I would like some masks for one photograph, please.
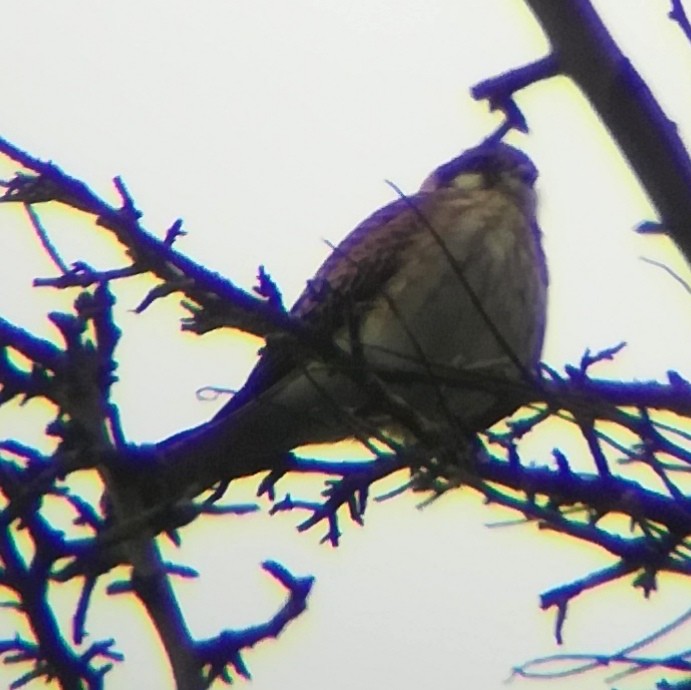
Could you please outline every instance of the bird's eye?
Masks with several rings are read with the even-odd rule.
[[[529,162],[527,161],[516,166],[515,171],[517,176],[525,183],[532,186],[535,182],[538,176],[537,168]]]

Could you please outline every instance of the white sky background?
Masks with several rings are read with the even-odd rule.
[[[146,226],[161,236],[176,217],[183,217],[187,233],[177,248],[249,289],[259,264],[264,264],[291,302],[329,251],[324,239],[337,243],[363,217],[395,197],[385,178],[412,192],[431,169],[492,131],[499,119],[469,97],[468,88],[478,81],[546,54],[548,43],[520,0],[351,0],[347,3],[329,0],[93,3],[65,1],[53,4],[26,2],[3,11],[0,134],[35,154],[50,159],[114,201],[111,178],[121,174],[141,208]],[[610,563],[600,552],[524,526],[490,530],[484,525],[510,516],[482,506],[468,491],[448,495],[422,512],[414,508],[421,497],[406,496],[370,508],[365,529],[348,529],[339,550],[318,544],[324,527],[299,535],[293,530],[302,515],[215,520],[186,529],[184,548],[169,557],[204,570],[201,581],[183,583],[178,590],[195,636],[211,636],[223,628],[261,622],[280,605],[282,594],[258,568],[262,560],[275,557],[297,573],[318,576],[308,611],[277,640],[245,655],[254,677],[251,690],[357,687],[448,690],[464,687],[499,690],[512,665],[559,650],[552,639],[554,613],[538,610],[539,593]],[[546,360],[556,366],[579,358],[587,346],[597,350],[626,339],[630,346],[602,376],[644,378],[675,368],[688,377],[689,297],[665,272],[639,260],[644,255],[687,271],[666,240],[636,236],[631,227],[656,216],[617,151],[579,94],[562,78],[530,87],[518,97],[532,131],[510,139],[533,156],[540,170],[541,219],[552,279]],[[123,337],[117,397],[126,431],[133,441],[153,441],[210,417],[219,403],[199,403],[194,392],[204,385],[239,387],[252,363],[258,341],[222,333],[200,338],[178,332],[181,311],[173,297],[136,316],[130,311],[145,294],[148,282],[119,289]],[[691,142],[691,48],[668,18],[666,0],[602,0],[597,3],[615,36],[651,85],[687,143]],[[691,606],[688,584],[662,577],[662,590],[646,602],[627,582],[578,599],[571,606],[563,651],[610,653]],[[46,337],[55,337],[44,312],[69,305],[71,296],[29,287],[32,277],[54,275],[19,208],[0,208],[0,313]],[[172,687],[148,624],[133,602],[121,597],[94,607],[88,626],[94,638],[115,636],[128,659],[109,676],[107,688]],[[66,260],[86,259],[101,269],[117,265],[117,254],[104,236],[74,214],[47,205],[39,210]],[[0,435],[34,439],[47,412],[37,409],[34,415],[0,415]],[[600,687],[602,674],[570,681],[554,681],[546,687]],[[653,677],[619,683],[621,688],[650,688]],[[247,500],[257,482],[245,482],[233,496]],[[543,438],[541,461],[561,438]],[[0,687],[16,675],[0,668]],[[514,681],[514,688],[538,687],[536,683]],[[7,178],[15,166],[0,167]]]

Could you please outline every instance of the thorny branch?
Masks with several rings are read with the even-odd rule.
[[[75,301],[75,314],[51,314],[65,345],[60,348],[0,318],[0,405],[15,398],[42,397],[59,410],[47,431],[58,443],[52,456],[9,440],[0,442],[0,585],[17,598],[9,603],[29,619],[33,639],[0,640],[0,653],[8,661],[29,663],[32,669],[17,682],[56,677],[64,687],[102,687],[107,666],[95,662],[119,659],[112,640],[98,641],[82,652],[90,597],[98,580],[118,562],[135,566],[131,580],[116,591],[135,591],[149,611],[167,647],[178,683],[203,688],[215,678],[230,681],[230,673],[249,676],[240,652],[262,639],[276,635],[304,609],[312,580],[296,578],[275,562],[263,567],[288,590],[287,603],[267,622],[244,631],[226,631],[209,641],[192,641],[169,585],[169,576],[191,573],[162,562],[150,538],[163,530],[178,541],[177,530],[201,514],[225,510],[216,505],[228,483],[219,476],[215,492],[202,503],[188,500],[131,512],[137,498],[122,480],[120,463],[132,462],[110,395],[118,336],[108,283],[147,272],[158,282],[138,307],[140,312],[157,299],[176,292],[182,294],[190,314],[183,327],[199,334],[229,326],[262,336],[287,335],[331,362],[341,355],[286,313],[278,287],[261,268],[255,296],[199,265],[172,247],[184,230],[177,220],[159,240],[141,226],[138,208],[121,179],[114,180],[122,204],[117,209],[96,196],[85,184],[0,138],[0,151],[26,168],[9,183],[2,201],[24,203],[34,228],[61,275],[35,280],[37,286],[84,289]],[[585,592],[630,575],[646,596],[657,586],[657,575],[665,571],[691,576],[691,511],[685,483],[691,468],[691,384],[673,371],[666,382],[616,383],[591,377],[590,368],[617,355],[614,349],[585,355],[579,366],[561,373],[546,368],[541,380],[497,381],[457,370],[431,368],[425,373],[444,385],[476,388],[516,396],[524,405],[511,420],[484,433],[468,447],[434,447],[412,411],[394,410],[421,441],[416,447],[373,449],[374,460],[366,462],[329,462],[288,457],[263,480],[261,490],[273,495],[284,472],[315,472],[331,476],[321,501],[305,501],[288,495],[275,502],[273,511],[300,510],[307,514],[299,529],[327,523],[326,540],[338,544],[343,508],[356,523],[362,523],[376,482],[405,468],[412,474],[408,487],[434,497],[461,485],[521,516],[526,522],[594,545],[612,556],[610,566],[543,594],[542,608],[556,608],[556,638],[561,641],[569,604]],[[677,135],[635,70],[619,51],[587,0],[554,2],[528,1],[553,43],[551,55],[477,85],[472,93],[507,114],[507,126],[527,131],[527,123],[512,96],[535,81],[561,73],[570,76],[581,87],[617,139],[658,208],[665,228],[690,255],[688,233],[691,166]],[[36,210],[39,202],[56,201],[90,214],[129,251],[129,265],[98,272],[82,262],[67,267],[52,244]],[[551,461],[527,461],[520,448],[523,438],[556,418],[580,430],[593,463],[591,471],[573,469],[581,461],[556,448]],[[46,594],[48,582],[84,577],[83,592],[75,611],[71,644],[61,635]],[[689,670],[687,655],[654,660],[633,656],[649,638],[609,656],[586,658],[584,666],[618,663]],[[96,507],[59,482],[84,469],[99,470],[108,500]],[[64,502],[87,537],[72,538],[52,527],[42,511],[46,496]],[[386,401],[386,385],[419,377],[406,371],[363,371]],[[29,535],[36,553],[28,562],[15,546],[19,528]],[[688,35],[688,22],[681,3],[673,1],[670,15]],[[31,362],[30,370],[15,364],[11,355],[18,352]],[[538,659],[515,671],[523,676],[545,661]],[[623,516],[630,522],[627,531],[611,519]],[[364,365],[358,361],[336,362],[353,370]],[[245,512],[253,507],[229,508],[228,512]],[[365,440],[367,429],[353,420]]]
[[[691,470],[691,434],[660,416],[663,411],[684,419],[691,415],[691,384],[672,371],[667,382],[620,383],[592,378],[590,369],[616,356],[619,346],[597,353],[586,353],[580,364],[561,373],[547,368],[541,380],[509,381],[431,365],[424,374],[444,384],[489,390],[524,401],[524,409],[504,426],[484,433],[478,446],[443,450],[434,446],[412,411],[394,410],[425,443],[378,454],[372,462],[337,463],[288,457],[282,471],[271,473],[262,486],[272,491],[283,472],[316,472],[333,476],[322,502],[307,502],[287,496],[275,503],[274,511],[299,510],[309,513],[299,529],[308,529],[326,520],[327,541],[338,544],[341,507],[361,524],[375,482],[405,468],[413,468],[412,488],[437,496],[454,487],[466,486],[540,526],[598,546],[614,558],[610,568],[545,594],[541,605],[557,609],[557,639],[561,638],[569,602],[584,592],[632,573],[646,594],[655,586],[657,572],[691,573],[688,538],[691,533],[691,508],[678,478]],[[93,508],[55,483],[77,469],[106,466],[105,481],[107,485],[124,436],[109,397],[118,331],[112,320],[108,282],[146,270],[161,278],[163,291],[170,289],[171,265],[176,275],[174,289],[198,303],[196,317],[202,331],[219,326],[215,316],[257,309],[270,333],[286,333],[327,358],[340,356],[331,345],[317,340],[285,315],[277,289],[266,274],[261,274],[259,292],[266,302],[243,293],[239,305],[218,307],[228,297],[227,286],[169,248],[167,240],[157,240],[138,226],[134,204],[119,183],[126,213],[111,209],[85,189],[50,165],[51,198],[68,199],[77,208],[98,209],[98,225],[112,226],[133,257],[132,264],[114,272],[88,273],[81,264],[50,284],[73,288],[94,281],[95,287],[77,296],[76,315],[52,315],[66,342],[64,350],[7,322],[0,321],[2,400],[39,395],[52,401],[60,411],[51,432],[60,440],[54,457],[43,457],[31,449],[6,442],[1,467],[21,477],[14,492],[4,491],[7,502],[0,521],[8,539],[14,520],[40,516],[40,495],[52,494],[68,502],[91,532],[88,538],[43,540],[42,555],[48,562],[45,578],[85,577],[84,595],[75,616],[75,642],[82,637],[90,590],[116,562],[139,562],[133,590],[143,598],[160,630],[169,630],[170,645],[187,650],[187,656],[176,655],[181,676],[195,675],[203,688],[202,667],[207,666],[212,676],[222,676],[227,665],[244,675],[237,633],[223,634],[214,648],[213,661],[205,651],[200,658],[170,595],[164,595],[168,569],[143,541],[137,555],[126,545],[146,534],[176,530],[209,509],[190,501],[156,507],[114,520],[116,513]],[[600,472],[576,472],[568,455],[555,450],[555,466],[545,463],[529,466],[521,459],[520,439],[555,417],[580,428]],[[380,382],[377,390],[385,396],[388,383],[414,382],[421,373],[374,369],[360,374]],[[21,176],[7,197],[34,205],[41,178]],[[645,467],[661,481],[661,492],[625,477],[623,469],[630,466]],[[624,514],[631,522],[629,535],[607,527],[607,517]],[[34,363],[30,373],[15,365],[8,354],[17,351]],[[258,321],[252,315],[238,317],[231,324],[256,331]],[[110,500],[131,506],[132,496],[119,496],[116,483]],[[94,323],[95,343],[85,338],[88,323]],[[340,364],[353,369],[363,366],[362,358]],[[59,558],[68,565],[49,569]],[[638,440],[626,443],[627,434]]]
[[[553,50],[548,56],[479,83],[470,91],[475,99],[488,101],[491,108],[501,110],[515,127],[527,132],[526,118],[514,100],[514,94],[534,83],[561,74],[572,79],[588,99],[612,135],[659,212],[664,232],[668,232],[691,263],[691,196],[688,191],[691,187],[691,161],[677,130],[675,123],[669,120],[638,72],[614,41],[589,0],[568,0],[558,3],[547,0],[526,0],[551,42]],[[688,18],[680,1],[673,0],[669,17],[677,22],[687,36],[691,37]]]
[[[62,347],[42,339],[0,318],[0,405],[15,399],[42,397],[58,409],[46,432],[58,442],[50,457],[11,440],[0,441],[0,494],[4,498],[0,515],[0,584],[20,602],[14,609],[29,622],[35,643],[18,638],[0,645],[6,661],[31,665],[29,671],[16,682],[21,684],[35,678],[57,678],[64,688],[103,688],[103,676],[111,666],[94,664],[102,658],[120,659],[110,640],[83,647],[90,596],[99,577],[122,561],[133,566],[130,589],[141,600],[158,630],[169,657],[178,688],[207,688],[208,677],[229,677],[226,665],[240,671],[241,650],[259,641],[262,634],[273,636],[303,610],[310,583],[292,586],[289,573],[276,564],[271,573],[281,573],[291,596],[273,624],[233,633],[234,649],[224,657],[226,646],[215,649],[211,676],[204,670],[210,661],[197,650],[170,584],[170,576],[181,571],[163,563],[152,537],[160,531],[170,532],[203,513],[224,512],[218,506],[190,505],[165,506],[146,512],[136,489],[119,480],[111,459],[122,452],[124,435],[109,396],[116,366],[114,355],[120,335],[111,311],[114,301],[108,281],[148,271],[166,281],[161,284],[166,290],[187,268],[186,287],[188,297],[197,298],[218,318],[214,308],[223,292],[236,289],[166,247],[180,230],[171,231],[161,243],[137,226],[137,212],[122,183],[117,185],[123,199],[121,210],[111,209],[82,184],[63,175],[55,168],[36,161],[4,142],[4,150],[12,150],[15,158],[32,164],[37,175],[20,174],[8,188],[5,200],[15,201],[24,195],[33,225],[59,270],[67,271],[53,284],[65,287],[92,285],[75,297],[73,314],[53,313],[49,317],[61,335]],[[61,261],[40,222],[35,203],[55,198],[98,216],[98,223],[114,232],[128,246],[133,265],[100,275],[79,265],[70,270]],[[83,591],[74,614],[72,641],[63,638],[46,594],[49,583],[78,576],[84,577]],[[106,502],[95,507],[60,483],[75,471],[97,470],[106,489]],[[75,515],[74,524],[87,529],[88,536],[70,538],[53,527],[43,511],[45,496],[61,502]],[[260,323],[262,309],[290,330],[291,326],[274,304],[269,311],[260,299],[241,295],[256,310],[243,320],[249,331]],[[35,552],[28,565],[16,545],[20,530],[29,535]],[[16,363],[13,354],[20,354],[30,362],[30,369]],[[134,525],[128,523],[128,515],[135,515]],[[243,507],[225,512],[247,512]]]
[[[646,83],[615,42],[589,0],[564,0],[556,4],[550,0],[526,0],[550,41],[552,50],[550,55],[529,65],[481,83],[472,92],[476,98],[487,99],[493,107],[511,106],[507,112],[520,121],[523,117],[513,100],[514,93],[533,82],[551,77],[558,73],[571,78],[586,96],[615,140],[659,212],[662,224],[691,263],[691,196],[688,191],[691,187],[691,161],[674,123],[668,119]],[[686,16],[680,2],[673,2],[671,15],[684,29]]]
[[[223,326],[235,327],[262,336],[276,329],[290,332],[297,327],[282,310],[276,308],[275,300],[254,297],[173,249],[172,244],[181,233],[181,223],[177,220],[167,232],[164,240],[159,240],[145,230],[138,221],[140,216],[122,181],[116,178],[115,184],[123,202],[120,208],[114,208],[98,197],[83,183],[67,175],[54,165],[38,160],[0,136],[0,152],[32,172],[18,174],[7,186],[2,202],[21,202],[28,205],[51,201],[58,201],[96,217],[97,224],[110,232],[128,250],[132,264],[119,272],[103,275],[81,264],[75,265],[72,270],[53,279],[42,279],[39,284],[63,288],[73,286],[87,287],[107,279],[119,278],[141,273],[150,273],[160,280],[159,285],[140,307],[140,311],[155,299],[176,292],[183,292],[189,300],[186,304],[192,314],[183,327],[198,333]]]

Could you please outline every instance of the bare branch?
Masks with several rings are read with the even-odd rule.
[[[688,40],[691,42],[691,24],[685,11],[682,0],[671,0],[671,9],[668,14],[669,18],[678,23],[680,28]]]
[[[668,119],[644,81],[613,40],[589,0],[566,0],[556,3],[551,0],[526,0],[550,39],[560,71],[573,79],[591,103],[623,152],[660,214],[663,224],[691,263],[691,162],[673,122]]]

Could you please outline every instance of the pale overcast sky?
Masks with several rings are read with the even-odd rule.
[[[545,55],[549,46],[521,0],[234,0],[198,2],[64,1],[57,3],[22,2],[4,10],[0,38],[3,47],[1,135],[62,167],[114,201],[111,177],[122,174],[143,213],[146,226],[161,235],[180,216],[188,233],[177,248],[244,286],[251,287],[258,265],[263,263],[291,302],[328,252],[362,217],[396,197],[385,179],[413,192],[433,167],[489,134],[500,120],[468,95],[475,82]],[[298,574],[318,576],[307,612],[278,639],[245,655],[255,679],[247,690],[370,689],[500,690],[513,664],[558,651],[610,653],[691,606],[689,585],[662,577],[662,589],[647,601],[626,582],[583,597],[571,606],[563,651],[553,643],[554,612],[539,611],[539,593],[610,563],[603,553],[524,526],[490,530],[485,525],[511,516],[485,507],[468,491],[462,490],[419,512],[419,497],[406,496],[371,507],[365,528],[347,529],[340,549],[318,544],[324,527],[297,535],[298,515],[215,520],[187,528],[184,547],[169,557],[202,569],[201,581],[181,583],[178,591],[195,636],[211,636],[223,628],[261,622],[280,605],[282,594],[258,568],[262,559],[277,558]],[[688,294],[665,273],[640,258],[663,260],[685,275],[688,271],[665,239],[636,236],[631,228],[656,214],[582,96],[563,78],[534,85],[517,97],[532,131],[509,139],[532,156],[539,168],[540,215],[551,272],[549,329],[544,358],[555,366],[579,359],[584,350],[629,341],[617,364],[599,370],[604,377],[647,378],[675,368],[690,377]],[[117,397],[126,431],[133,441],[153,441],[210,417],[219,403],[199,402],[194,392],[204,385],[240,386],[260,342],[223,333],[200,338],[180,334],[178,300],[172,297],[139,316],[131,312],[150,285],[141,279],[119,290],[123,337]],[[601,0],[596,3],[622,47],[648,80],[687,143],[691,142],[691,47],[668,17],[666,0]],[[69,304],[69,296],[29,288],[32,277],[52,275],[54,269],[39,252],[20,208],[1,208],[2,314],[47,337],[53,333],[43,314]],[[87,625],[94,638],[115,636],[128,659],[108,677],[107,690],[145,686],[167,690],[172,685],[148,624],[133,602],[123,597],[94,606]],[[67,260],[86,259],[98,267],[113,267],[119,255],[106,238],[74,213],[47,206],[40,212]],[[40,409],[32,417],[0,415],[0,437],[16,434],[35,441]],[[539,687],[600,688],[604,674]],[[564,430],[540,441],[531,460],[544,461]],[[652,686],[653,677],[619,683],[633,690]],[[233,495],[249,498],[257,482],[244,482]],[[6,178],[15,168],[2,162],[0,172]],[[515,680],[519,690],[538,685]],[[66,602],[75,588],[59,593]]]

